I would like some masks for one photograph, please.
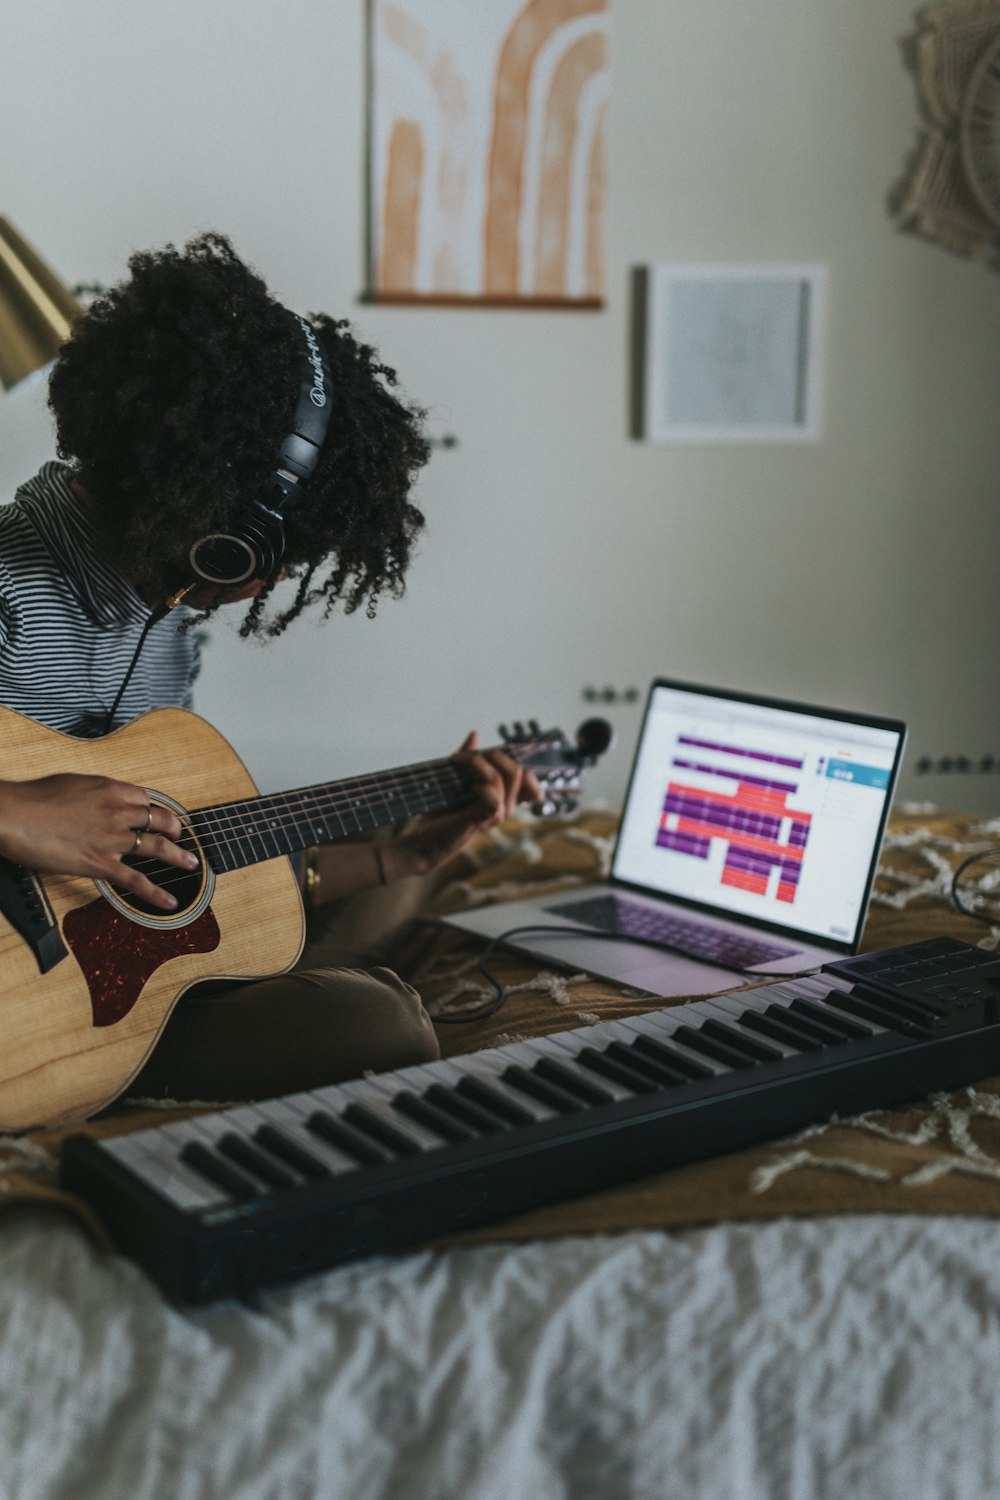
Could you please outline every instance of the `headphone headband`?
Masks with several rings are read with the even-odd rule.
[[[290,312],[304,339],[308,369],[300,384],[290,432],[284,437],[263,498],[251,502],[247,512],[230,531],[207,534],[194,542],[189,551],[190,565],[198,579],[228,588],[255,578],[269,578],[277,572],[284,550],[283,512],[287,504],[297,498],[316,470],[329,427],[332,405],[332,377],[328,363],[312,327],[302,316]]]

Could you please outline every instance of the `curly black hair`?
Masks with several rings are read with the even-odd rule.
[[[222,234],[205,233],[185,245],[132,255],[129,278],[93,302],[60,352],[50,380],[49,402],[56,420],[58,451],[97,510],[98,524],[115,556],[137,559],[129,574],[145,596],[156,600],[191,578],[186,553],[197,536],[229,528],[253,497],[263,497],[305,373],[305,350],[295,322]],[[286,546],[283,565],[299,583],[293,603],[270,619],[263,613],[275,580],[250,604],[240,634],[277,635],[309,605],[323,600],[327,616],[339,600],[348,614],[366,600],[371,614],[381,593],[399,596],[422,515],[409,498],[411,484],[430,453],[422,428],[423,411],[397,396],[395,372],[379,362],[375,351],[355,339],[347,322],[316,313],[309,319],[331,368],[334,399],[330,426],[316,472],[285,517]]]

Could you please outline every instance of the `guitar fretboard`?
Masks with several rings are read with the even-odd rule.
[[[218,874],[303,850],[313,844],[332,843],[427,812],[438,811],[460,802],[467,786],[459,767],[446,758],[366,776],[203,808],[191,815],[191,824],[213,868]]]

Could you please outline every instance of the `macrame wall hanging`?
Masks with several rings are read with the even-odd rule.
[[[922,15],[918,34],[908,46],[928,126],[920,143],[910,173],[895,202],[904,225],[959,253],[1000,261],[1000,0],[970,0],[936,7]]]

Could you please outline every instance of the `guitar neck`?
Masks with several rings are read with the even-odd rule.
[[[191,815],[191,824],[213,868],[219,873],[239,869],[281,856],[297,853],[309,846],[336,842],[424,813],[439,811],[462,802],[468,794],[468,782],[452,760],[440,759],[383,772],[200,809]]]

